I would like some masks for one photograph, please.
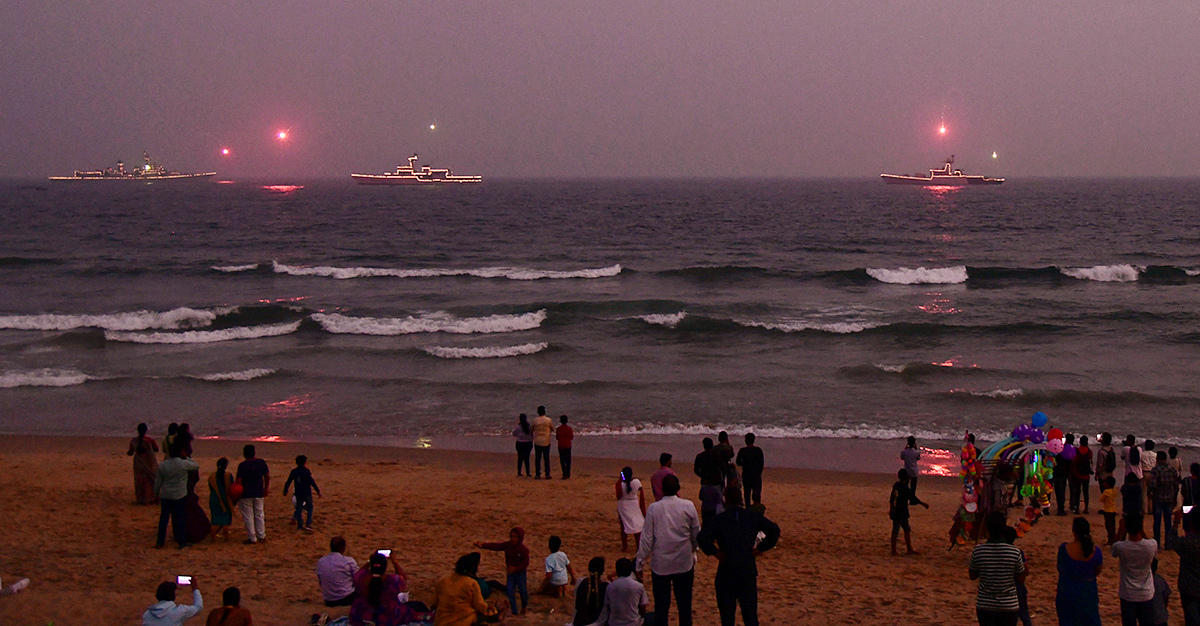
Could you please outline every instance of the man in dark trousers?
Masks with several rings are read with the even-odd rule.
[[[762,449],[755,446],[755,434],[747,433],[744,437],[746,446],[738,451],[735,463],[742,468],[742,482],[744,489],[744,503],[748,505],[761,502],[762,476],[764,465],[764,459]]]
[[[703,442],[704,451],[695,456],[694,467],[694,473],[699,477],[701,485],[699,493],[699,498],[701,502],[701,516],[702,524],[707,524],[714,516],[722,511],[721,503],[724,484],[724,475],[721,462],[714,450],[714,444],[712,438],[704,437]]]
[[[698,538],[699,547],[705,554],[716,556],[719,561],[715,578],[716,599],[722,626],[734,626],[736,608],[740,604],[744,626],[758,626],[757,609],[757,570],[755,557],[775,546],[780,534],[779,526],[759,514],[743,508],[741,489],[729,488],[724,491],[725,511],[714,517],[711,522],[702,528]],[[764,536],[760,543],[757,536],[761,532]]]

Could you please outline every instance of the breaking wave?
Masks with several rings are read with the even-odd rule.
[[[421,348],[426,353],[440,358],[451,359],[474,358],[501,358],[534,354],[549,348],[548,342],[540,342],[512,346],[492,347],[468,348],[442,347],[433,347]]]
[[[483,317],[459,318],[444,312],[439,312],[401,318],[350,317],[338,314],[315,314],[311,316],[325,331],[336,334],[395,335],[441,332],[457,334],[496,333],[516,332],[538,328],[547,318],[546,309],[537,311],[516,315],[495,315]]]
[[[619,264],[606,267],[575,270],[544,270],[510,267],[400,269],[390,268],[360,267],[302,266],[291,266],[272,261],[274,272],[298,276],[314,276],[341,279],[367,278],[372,277],[418,278],[464,276],[492,279],[497,278],[514,280],[567,279],[590,279],[616,276],[623,270]]]
[[[278,370],[271,368],[254,368],[245,370],[225,372],[203,375],[198,375],[193,377],[202,380],[212,382],[241,381],[247,381],[275,374]]]
[[[302,322],[296,321],[285,324],[238,327],[208,331],[156,332],[147,333],[116,331],[105,331],[105,339],[110,341],[146,344],[187,344],[206,343],[279,336],[290,334],[297,331]]]
[[[1125,264],[1117,265],[1104,265],[1085,268],[1061,268],[1063,275],[1082,280],[1089,280],[1103,282],[1133,282],[1138,280],[1142,269]]]
[[[45,369],[22,371],[8,371],[0,373],[0,388],[33,387],[62,387],[79,385],[91,380],[100,380],[76,370],[65,370],[46,368]]]
[[[0,316],[0,329],[59,331],[80,328],[99,328],[112,331],[132,331],[158,329],[174,329],[197,328],[208,326],[219,316],[231,309],[197,309],[182,307],[163,312],[143,311],[94,315],[49,314]]]
[[[942,268],[932,268],[928,269],[924,267],[891,269],[879,268],[872,268],[865,270],[869,276],[881,282],[892,284],[953,284],[966,282],[968,278],[968,272],[966,266],[955,266]]]
[[[218,266],[212,266],[212,269],[219,272],[228,273],[235,273],[255,270],[259,268],[259,264],[255,263],[253,264]]]
[[[655,325],[664,326],[670,328],[676,328],[687,316],[687,312],[682,311],[672,314],[652,314],[636,316],[636,318],[644,321],[650,324]]]

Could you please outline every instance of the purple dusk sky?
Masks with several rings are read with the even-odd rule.
[[[877,176],[881,171],[912,172],[932,167],[953,152],[966,173],[1010,176],[1200,176],[1200,2],[1098,2],[1094,0],[901,2],[884,0],[483,2],[472,1],[230,2],[43,2],[0,0],[0,176],[44,176],[138,160],[144,149],[175,170],[216,170],[228,176],[344,176],[352,171],[382,172],[416,151],[425,163],[452,167],[457,173],[508,177]],[[291,129],[287,143],[274,138],[279,129]]]

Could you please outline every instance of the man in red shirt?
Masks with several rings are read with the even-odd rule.
[[[571,453],[573,436],[574,436],[573,430],[568,424],[568,418],[565,414],[560,417],[560,425],[556,428],[555,433],[560,461],[562,479],[566,479],[570,477],[571,467]]]

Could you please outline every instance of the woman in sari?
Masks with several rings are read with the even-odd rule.
[[[209,494],[209,504],[211,516],[211,541],[215,542],[218,534],[222,535],[224,541],[229,541],[228,529],[232,522],[233,501],[229,496],[229,491],[233,483],[233,476],[227,470],[229,460],[223,457],[217,461],[217,471],[209,476],[208,482]]]
[[[211,524],[208,516],[201,505],[196,491],[196,487],[200,480],[199,470],[189,472],[187,484],[187,493],[184,500],[184,520],[189,543],[199,543],[209,536],[211,529]],[[181,450],[183,446],[183,440],[177,437],[173,444],[177,450]]]
[[[158,465],[156,456],[159,449],[155,441],[146,435],[148,428],[145,423],[140,423],[137,428],[138,436],[131,440],[127,454],[133,457],[133,469],[135,496],[137,504],[155,504],[159,501],[154,492],[154,483]]]

